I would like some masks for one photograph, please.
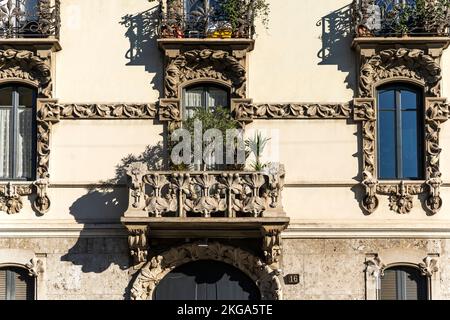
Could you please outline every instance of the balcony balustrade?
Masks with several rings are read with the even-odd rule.
[[[449,4],[447,0],[354,0],[352,5],[354,34],[358,37],[387,37],[410,36],[414,37],[423,36],[449,36],[449,31],[450,15]]]
[[[22,38],[52,38],[59,39],[60,25],[60,0],[0,0],[0,38],[7,39]]]
[[[271,172],[217,171],[148,171],[143,163],[134,163],[126,170],[130,180],[129,199],[129,208],[124,216],[144,216],[156,218],[187,218],[191,217],[208,218],[247,218],[252,217],[257,218],[284,214],[281,204],[281,193],[284,183],[284,167],[280,166]]]

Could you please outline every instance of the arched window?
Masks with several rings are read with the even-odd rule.
[[[228,264],[222,262],[206,260],[191,262],[174,269],[161,280],[155,290],[153,296],[153,300],[260,300],[260,291],[253,280],[240,270]]]
[[[36,93],[33,89],[22,86],[4,86],[0,88],[0,179],[15,180],[34,180],[35,170],[35,138],[35,115]]]
[[[200,108],[209,109],[214,109],[218,107],[229,108],[229,99],[228,92],[222,88],[217,86],[209,85],[203,86],[196,86],[188,88],[184,90],[183,105],[184,114],[183,115],[184,119],[186,119],[193,116],[196,109]]]
[[[34,300],[35,296],[35,278],[29,275],[27,270],[23,268],[15,267],[0,267],[0,300]]]
[[[423,99],[421,90],[412,86],[402,85],[389,85],[378,88],[378,126],[377,130],[378,134],[378,175],[379,179],[423,179],[424,175],[424,130]]]
[[[422,275],[419,270],[413,267],[405,266],[387,268],[384,272],[384,276],[381,277],[380,294],[380,300],[428,300],[428,278]]]

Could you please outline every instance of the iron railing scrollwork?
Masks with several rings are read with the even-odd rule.
[[[60,0],[0,0],[0,38],[8,39],[13,38],[49,38],[51,37],[59,39],[60,25]]]
[[[229,17],[219,5],[213,7],[208,5],[209,1],[205,1],[202,6],[197,6],[192,10],[187,11],[185,0],[175,0],[171,1],[163,0],[159,0],[159,21],[158,32],[159,38],[245,38],[249,39],[253,38],[255,32],[254,23],[255,16],[252,9],[254,0],[242,0],[242,8],[247,8],[237,17]]]
[[[354,0],[352,5],[354,34],[359,37],[376,36],[449,36],[450,11],[450,1],[446,0]]]

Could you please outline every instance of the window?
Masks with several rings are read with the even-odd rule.
[[[219,0],[185,0],[186,30],[186,36],[190,38],[194,38],[205,37],[218,27],[224,23],[219,23],[219,21],[223,21],[224,19],[221,8],[221,4]]]
[[[5,87],[0,87],[0,179],[17,180],[33,180],[35,171],[35,139],[32,138],[35,136],[35,114],[36,94],[35,90],[27,87],[17,86],[9,86]]]
[[[184,91],[183,108],[184,112],[183,116],[185,120],[186,119],[193,116],[196,109],[201,108],[209,109],[213,109],[218,107],[229,108],[228,96],[228,92],[223,89],[219,87],[213,86],[198,86],[189,88]]]
[[[22,268],[14,267],[4,267],[0,269],[0,300],[34,300],[35,292],[35,279],[28,274],[28,270]]]
[[[427,277],[421,275],[420,271],[413,267],[402,266],[400,267],[395,267],[384,270],[384,275],[381,279],[380,294],[380,300],[428,300],[428,281]]]
[[[413,87],[407,86],[400,85],[381,87],[378,91],[378,174],[379,179],[423,179],[424,173],[424,155],[423,142],[424,138],[423,111],[423,103],[421,91]]]

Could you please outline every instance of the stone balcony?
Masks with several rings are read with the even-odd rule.
[[[282,193],[284,182],[284,167],[280,165],[278,170],[269,173],[240,171],[150,171],[144,163],[134,163],[128,167],[127,173],[129,180],[129,206],[121,220],[129,231],[130,250],[137,263],[145,261],[144,257],[139,257],[139,252],[147,252],[148,238],[195,238],[199,239],[212,238],[250,238],[259,239],[267,237],[270,244],[275,237],[278,244],[280,232],[287,227],[289,221],[282,207]]]

